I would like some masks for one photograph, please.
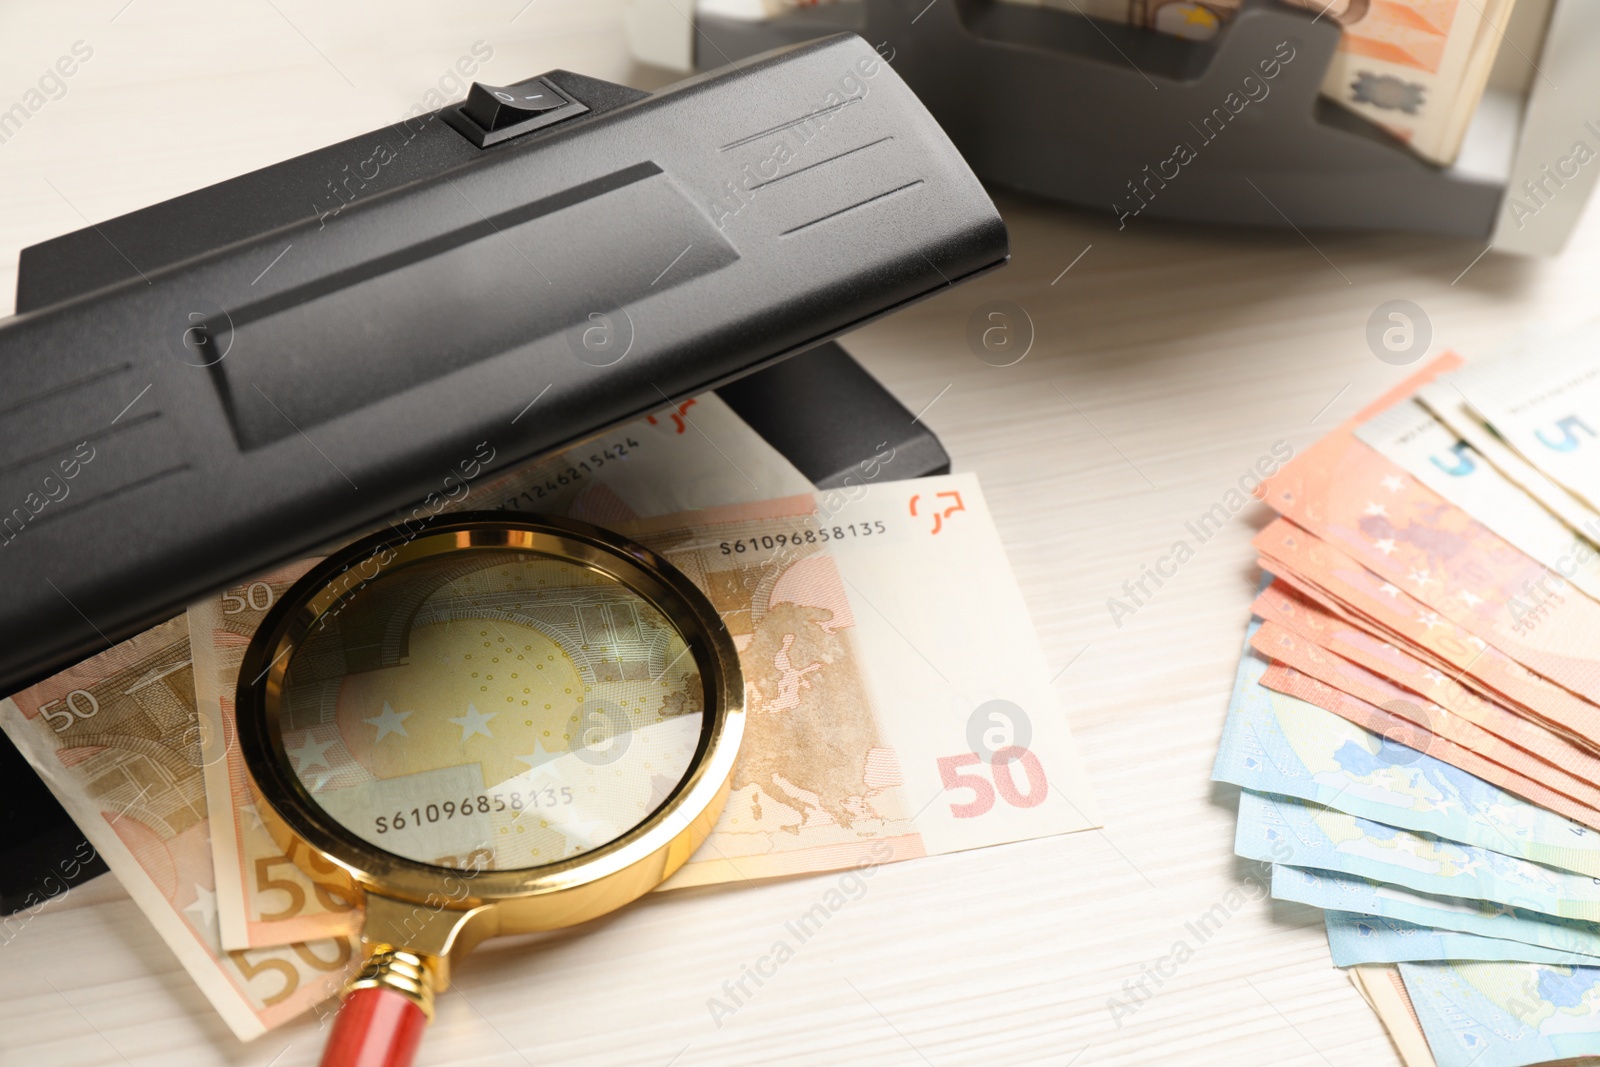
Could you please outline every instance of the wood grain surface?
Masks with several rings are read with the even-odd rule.
[[[1369,1065],[1398,1063],[1388,1038],[1344,975],[1330,965],[1319,912],[1264,901],[1259,870],[1231,855],[1235,794],[1207,780],[1257,575],[1248,541],[1267,516],[1258,504],[1241,512],[1131,614],[1114,621],[1107,602],[1159,558],[1279,440],[1300,450],[1407,372],[1375,358],[1364,338],[1372,310],[1393,298],[1414,300],[1430,317],[1435,344],[1478,357],[1518,330],[1594,312],[1600,231],[1586,224],[1560,260],[1525,261],[1483,253],[1482,244],[1417,236],[1251,232],[1112,217],[999,194],[1015,253],[1009,268],[860,331],[846,345],[944,438],[958,469],[980,474],[1051,664],[1060,705],[1078,737],[1103,805],[1106,830],[888,866],[730,1017],[714,1020],[708,1006],[836,881],[828,876],[660,896],[578,932],[484,945],[462,969],[424,1043],[420,1064],[506,1065],[1021,1064]],[[506,82],[557,66],[653,89],[674,77],[630,63],[614,1],[520,0],[442,4],[265,0],[78,0],[0,6],[0,112],[79,40],[94,54],[0,149],[0,300],[9,311],[21,247],[396,120],[479,39],[495,50],[480,78]],[[314,1065],[323,1035],[303,1021],[243,1046],[233,1038],[109,875],[40,910],[0,951],[0,1063],[23,1065]],[[1037,335],[1026,359],[1000,369],[968,348],[968,320],[1001,299],[1025,308]],[[1140,1001],[1127,992],[1152,967],[1161,972]],[[1217,931],[1201,943],[1189,927],[1209,912]],[[1163,964],[1183,940],[1193,957]]]

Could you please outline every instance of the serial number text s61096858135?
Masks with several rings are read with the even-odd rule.
[[[573,801],[572,786],[536,787],[525,792],[519,790],[506,794],[494,793],[463,797],[459,805],[453,800],[431,803],[405,811],[397,811],[393,815],[376,817],[374,824],[377,833],[382,834],[428,823],[433,823],[454,818],[509,810],[516,811],[570,805]]]
[[[885,534],[887,530],[882,519],[842,525],[837,525],[788,533],[771,534],[720,543],[721,554],[725,555],[786,547],[803,544],[817,544],[854,537],[866,537]]]

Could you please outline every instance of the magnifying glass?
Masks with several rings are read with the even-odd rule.
[[[280,845],[326,885],[330,863],[350,900],[365,898],[364,966],[347,987],[322,1066],[409,1065],[454,961],[485,937],[555,929],[597,917],[641,897],[677,870],[708,835],[723,805],[744,726],[743,683],[732,640],[712,604],[683,574],[648,550],[610,532],[572,520],[468,512],[429,523],[410,535],[390,530],[349,545],[298,580],[262,622],[243,660],[237,696],[237,735],[265,826]]]

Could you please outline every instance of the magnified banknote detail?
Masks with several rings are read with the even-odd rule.
[[[279,726],[296,775],[315,803],[368,843],[411,860],[471,870],[536,867],[573,858],[609,844],[642,822],[666,800],[690,768],[700,736],[705,701],[697,662],[673,623],[643,597],[590,568],[566,560],[475,552],[463,558],[446,555],[392,568],[347,597],[291,653],[285,670]]]

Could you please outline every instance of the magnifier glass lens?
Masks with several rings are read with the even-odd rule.
[[[284,675],[279,724],[292,769],[315,803],[355,835],[395,856],[448,867],[503,870],[544,866],[595,851],[638,825],[663,803],[691,768],[701,733],[705,702],[697,664],[678,629],[645,599],[611,578],[573,562],[528,553],[487,551],[438,555],[387,569],[339,602],[291,653]]]

